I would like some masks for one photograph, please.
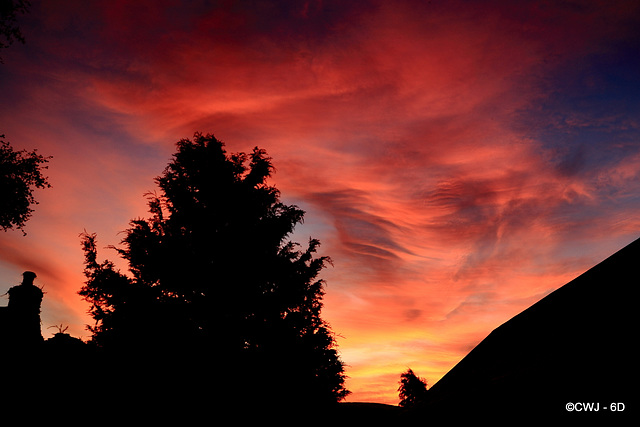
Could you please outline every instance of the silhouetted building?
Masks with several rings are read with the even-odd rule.
[[[637,300],[634,296],[638,281],[638,260],[640,256],[640,238],[495,329],[429,390],[430,404],[419,415],[454,422],[465,417],[479,422],[499,418],[518,425],[524,420],[565,420],[579,424],[585,414],[590,419],[608,417],[601,425],[620,425],[636,410],[634,393],[638,368],[635,349],[637,317]],[[588,405],[593,405],[594,410],[587,414]]]
[[[58,416],[65,418],[60,421],[68,421],[69,413],[60,410],[63,403],[70,403],[74,408],[74,413],[79,419],[87,419],[92,415],[93,405],[100,400],[95,393],[88,394],[87,390],[93,390],[93,376],[86,374],[86,367],[96,363],[89,346],[80,339],[72,337],[63,330],[48,339],[43,339],[40,317],[41,304],[44,296],[43,290],[34,285],[35,273],[28,271],[23,273],[23,280],[21,284],[10,288],[6,294],[9,298],[8,305],[0,308],[0,365],[2,369],[0,376],[0,398],[5,418],[0,415],[0,424],[23,423],[36,424],[40,421],[52,422]]]
[[[0,307],[0,348],[6,348],[27,347],[41,344],[43,340],[41,329],[40,310],[43,297],[43,291],[32,283],[37,275],[30,271],[23,272],[23,280],[21,284],[10,288],[7,293],[9,297],[9,302],[7,307]]]

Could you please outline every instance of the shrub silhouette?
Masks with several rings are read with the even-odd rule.
[[[399,406],[409,408],[414,408],[426,402],[427,392],[427,384],[425,380],[416,376],[414,372],[410,369],[401,374],[400,387],[398,388],[400,400]]]
[[[297,224],[302,223],[304,212],[297,207],[280,203],[278,190],[266,183],[273,170],[272,162],[264,150],[255,148],[252,153],[228,154],[214,135],[195,133],[193,140],[185,139],[178,142],[177,151],[161,176],[156,179],[161,194],[147,194],[151,218],[133,220],[117,252],[128,263],[130,275],[121,274],[112,261],[97,262],[96,235],[85,232],[82,236],[87,281],[79,293],[91,304],[93,343],[110,353],[109,360],[120,357],[130,363],[129,354],[142,355],[149,381],[173,375],[182,383],[190,378],[200,383],[195,389],[203,390],[202,381],[215,382],[218,393],[223,387],[229,400],[250,402],[295,400],[299,402],[328,403],[341,400],[348,392],[344,387],[344,372],[330,327],[320,316],[324,283],[316,277],[331,259],[314,256],[320,242],[311,238],[305,250],[287,239]]]

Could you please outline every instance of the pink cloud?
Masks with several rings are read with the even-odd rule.
[[[324,315],[337,333],[354,399],[397,403],[397,380],[408,365],[432,384],[493,328],[576,275],[638,230],[633,197],[637,192],[638,156],[623,157],[596,171],[570,174],[559,165],[558,152],[538,137],[538,127],[585,129],[590,115],[571,112],[550,125],[541,105],[554,89],[549,74],[588,53],[606,51],[606,43],[629,35],[628,17],[637,12],[594,2],[572,5],[495,2],[478,3],[394,2],[329,8],[326,2],[291,3],[281,10],[234,7],[183,9],[170,2],[105,2],[96,6],[80,5],[76,16],[43,4],[42,30],[33,37],[41,62],[21,58],[30,81],[12,90],[21,101],[2,110],[16,120],[7,128],[21,141],[55,157],[50,172],[54,188],[44,194],[26,240],[5,238],[0,246],[4,266],[39,269],[50,291],[50,323],[79,322],[86,308],[75,294],[81,285],[82,256],[77,236],[84,228],[97,232],[103,245],[116,244],[128,221],[147,212],[143,196],[169,159],[175,141],[199,131],[215,133],[231,151],[247,151],[257,145],[268,150],[278,168],[273,180],[285,200],[301,204],[308,211],[306,224],[295,232],[302,244],[310,234],[323,242],[322,252],[333,257],[335,265],[324,272],[328,283]],[[614,115],[601,119],[604,127],[637,130],[637,123]],[[607,203],[615,203],[615,212],[606,212]]]

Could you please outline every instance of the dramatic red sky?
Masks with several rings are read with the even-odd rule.
[[[409,367],[432,385],[492,329],[640,235],[640,4],[635,1],[340,1],[336,0],[282,1],[134,1],[34,0],[31,13],[19,21],[28,43],[3,50],[0,71],[0,130],[16,149],[34,149],[53,158],[47,173],[53,188],[36,192],[39,203],[24,236],[19,231],[0,233],[0,294],[20,281],[23,270],[34,270],[46,293],[42,311],[44,337],[50,337],[61,324],[73,335],[87,339],[88,306],[77,294],[84,281],[79,233],[96,231],[100,248],[119,243],[130,219],[148,215],[144,193],[155,189],[153,178],[160,174],[174,151],[175,142],[198,131],[215,134],[232,153],[262,147],[273,157],[277,171],[271,182],[281,190],[283,202],[298,205],[308,213],[292,238],[304,244],[311,235],[322,242],[321,252],[335,261],[322,275],[327,283],[323,316],[336,332],[352,395],[347,400],[398,404],[398,376]],[[115,252],[104,247],[98,256],[115,260]]]

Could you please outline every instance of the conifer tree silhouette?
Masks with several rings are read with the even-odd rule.
[[[344,371],[330,327],[321,317],[324,282],[316,277],[331,259],[314,256],[320,242],[311,238],[305,250],[288,239],[295,226],[303,221],[304,212],[297,207],[280,203],[278,190],[266,183],[273,170],[272,162],[264,150],[256,148],[250,153],[227,154],[223,144],[212,135],[196,133],[193,140],[185,139],[178,142],[177,151],[161,176],[156,179],[161,194],[147,194],[151,218],[133,220],[117,252],[128,263],[130,274],[122,274],[111,261],[97,262],[96,234],[83,233],[82,237],[87,281],[79,293],[91,304],[93,342],[103,348],[129,355],[133,349],[151,359],[164,360],[156,369],[165,373],[175,368],[175,360],[189,359],[188,365],[178,366],[182,377],[214,378],[238,399],[250,401],[274,397],[285,402],[295,397],[298,401],[337,402],[346,396]]]

